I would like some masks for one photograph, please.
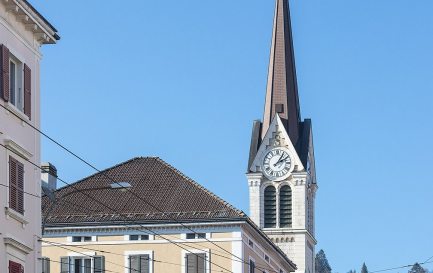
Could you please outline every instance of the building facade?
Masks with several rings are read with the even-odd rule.
[[[18,273],[27,272],[40,272],[40,244],[37,237],[41,235],[41,222],[40,197],[41,193],[40,170],[33,165],[40,166],[40,135],[31,126],[39,128],[40,124],[40,110],[39,69],[41,58],[40,46],[46,44],[54,44],[59,38],[54,27],[45,19],[25,0],[1,0],[0,5],[0,203],[4,209],[0,218],[0,272]]]
[[[253,220],[287,255],[298,266],[297,273],[315,273],[315,267],[315,199],[317,188],[311,119],[301,120],[290,15],[288,0],[276,0],[274,23],[263,121],[254,121],[251,142],[247,175],[250,198],[250,216]]]
[[[221,272],[244,273],[286,273],[295,271],[296,266],[246,215],[204,188],[159,158],[135,158],[53,192],[54,196],[45,196],[42,201],[44,229],[42,244],[44,263],[44,273],[100,273],[104,272],[123,273],[200,273]]]

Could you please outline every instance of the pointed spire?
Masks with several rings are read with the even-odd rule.
[[[297,145],[299,134],[300,112],[295,65],[294,52],[288,0],[276,0],[276,6],[273,31],[270,61],[269,65],[268,78],[263,124],[260,138],[264,137],[272,121],[275,114],[279,114],[287,130],[293,145]]]

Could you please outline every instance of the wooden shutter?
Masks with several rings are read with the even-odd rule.
[[[90,259],[85,259],[80,261],[82,261],[82,268],[84,273],[92,273],[92,260]],[[95,270],[95,264],[94,267],[94,272],[93,270],[94,273],[96,272],[102,272],[98,270],[98,271]],[[94,263],[96,263],[95,261]]]
[[[95,256],[94,259],[94,273],[104,273],[105,271],[105,257],[103,256]]]
[[[9,157],[9,207],[14,210],[17,211],[18,205],[17,206],[18,200],[18,195],[17,174],[17,162],[13,157]]]
[[[25,63],[24,66],[24,114],[26,115],[31,119],[31,74],[31,70]]]
[[[24,214],[24,166],[22,163],[18,162],[17,163],[17,207],[17,211],[22,214]]]
[[[132,273],[139,273],[140,267],[140,263],[139,256],[129,256],[129,272]]]
[[[150,273],[150,266],[149,259],[149,255],[141,255],[140,258],[141,269],[140,273]]]
[[[197,256],[194,254],[187,254],[186,257],[186,263],[187,273],[197,273]]]
[[[197,273],[205,273],[206,271],[206,254],[202,253],[204,254],[198,254],[197,257]]]
[[[42,273],[50,273],[50,259],[48,258],[42,258]]]
[[[70,260],[69,257],[61,257],[60,261],[61,263],[61,273],[69,273],[70,264]]]
[[[18,263],[11,261],[9,261],[9,273],[24,273],[24,269],[22,265]]]
[[[0,60],[1,58],[0,65],[0,94],[4,101],[9,101],[10,94],[9,85],[9,52],[8,48],[4,45],[2,45],[0,51]]]
[[[187,254],[186,257],[186,261],[187,273],[205,273],[206,271],[206,254],[202,253],[200,254]]]

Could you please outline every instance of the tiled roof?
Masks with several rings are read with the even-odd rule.
[[[106,223],[111,225],[120,224],[127,222],[144,224],[149,223],[157,223],[211,221],[243,220],[248,219],[246,215],[209,191],[161,159],[154,157],[143,157],[132,159],[84,179],[74,184],[60,189],[55,192],[56,202],[52,202],[48,197],[44,197],[42,201],[43,214],[45,226],[82,225],[93,225]],[[111,189],[112,181],[129,183],[132,187],[127,190]],[[106,204],[110,209],[99,203]]]

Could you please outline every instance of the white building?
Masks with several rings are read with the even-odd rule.
[[[54,44],[59,38],[56,29],[25,0],[0,0],[0,203],[4,209],[0,218],[0,272],[18,273],[29,272],[41,272],[41,263],[39,259],[41,252],[40,245],[37,240],[41,235],[41,209],[40,200],[37,196],[41,196],[41,170],[33,165],[40,166],[40,136],[29,124],[37,128],[40,126],[40,106],[39,69],[41,58],[40,46],[44,44]]]
[[[297,266],[297,273],[314,273],[315,255],[315,225],[314,206],[317,187],[315,170],[314,152],[311,119],[301,120],[290,18],[288,0],[276,0],[276,5],[267,88],[263,121],[254,121],[247,175],[249,185],[250,199],[250,216],[255,222],[286,254]]]

